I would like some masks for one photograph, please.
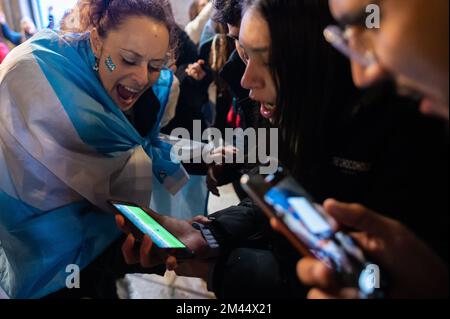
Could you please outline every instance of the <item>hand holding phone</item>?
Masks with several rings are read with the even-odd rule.
[[[246,175],[242,178],[241,183],[244,189],[261,208],[270,219],[277,218],[286,229],[287,237],[302,255],[315,257],[337,273],[342,285],[349,287],[355,287],[359,289],[362,297],[379,297],[383,296],[383,291],[371,286],[367,279],[368,274],[366,270],[371,263],[367,260],[362,251],[347,234],[337,229],[337,224],[320,210],[314,203],[312,198],[284,169],[280,168],[277,173],[266,177],[259,175],[250,176]]]
[[[196,250],[200,249],[202,242],[200,241],[201,237],[196,236],[198,232],[187,222],[178,220],[165,216],[161,216],[149,209],[143,208],[131,203],[110,200],[109,202],[112,206],[115,212],[123,217],[127,223],[127,227],[137,240],[141,240],[145,234],[151,238],[153,244],[159,250],[159,254],[175,256],[179,259],[184,259],[193,258]]]

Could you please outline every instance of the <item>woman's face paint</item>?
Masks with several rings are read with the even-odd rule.
[[[116,66],[113,61],[111,57],[112,56],[108,56],[105,60],[105,64],[108,69],[111,73],[116,69]]]

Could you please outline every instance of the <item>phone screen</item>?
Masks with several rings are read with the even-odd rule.
[[[241,181],[242,186],[251,197],[263,210],[269,218],[276,216],[288,229],[290,233],[289,238],[301,254],[310,254],[325,263],[328,267],[333,269],[339,274],[339,278],[345,287],[358,287],[362,298],[380,298],[384,297],[383,290],[377,289],[377,285],[372,284],[375,277],[372,273],[366,271],[368,266],[376,266],[366,259],[361,249],[348,234],[333,227],[335,223],[315,204],[313,199],[284,168],[280,167],[277,173],[268,176],[258,175],[244,175]]]
[[[350,260],[349,255],[362,262],[364,257],[361,251],[348,236],[342,233],[335,233],[327,219],[324,216],[314,205],[305,193],[292,177],[286,177],[267,191],[264,197],[265,202],[274,208],[278,216],[289,229],[306,246],[313,255],[327,264],[330,268],[349,273],[355,272],[354,263]]]
[[[136,226],[139,230],[145,234],[149,235],[155,245],[160,248],[167,248],[172,249],[187,248],[184,244],[169,232],[162,226],[153,218],[146,213],[142,208],[135,206],[118,203],[112,203],[117,210],[119,211]]]

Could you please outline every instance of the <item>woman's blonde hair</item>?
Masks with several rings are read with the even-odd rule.
[[[63,33],[82,33],[90,31],[94,26],[91,24],[90,17],[91,0],[78,0],[75,6],[70,10],[66,12],[61,22],[60,29]]]

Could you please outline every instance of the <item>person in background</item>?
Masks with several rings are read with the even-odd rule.
[[[0,65],[9,53],[9,48],[0,38]]]
[[[242,87],[241,82],[246,67],[245,62],[244,53],[239,43],[239,37],[243,0],[214,0],[213,3],[216,11],[213,17],[214,21],[226,25],[228,29],[228,38],[232,39],[236,48],[231,54],[229,59],[217,75],[225,82],[232,97],[231,107],[225,111],[229,127],[246,129],[249,128],[263,128],[269,126],[268,120],[261,116],[258,104],[249,98],[250,91]],[[228,165],[222,164],[210,166],[208,177],[208,186],[211,192],[217,196],[221,196],[217,187],[232,183],[238,197],[242,200],[248,196],[240,186],[240,177],[251,168],[249,165]]]
[[[22,18],[21,23],[21,32],[16,32],[11,30],[6,21],[5,14],[0,10],[0,26],[4,37],[9,41],[15,45],[19,45],[27,40],[33,36],[37,31],[36,27],[34,23],[30,18],[26,17]]]
[[[176,108],[175,116],[168,124],[164,126],[162,132],[169,135],[175,128],[186,128],[193,137],[193,121],[198,120],[201,122],[201,131],[205,130],[207,125],[203,109],[208,100],[207,89],[201,82],[195,80],[186,73],[186,69],[190,64],[195,63],[198,59],[198,51],[197,47],[192,41],[184,30],[177,26],[176,32],[178,43],[175,55],[176,59],[172,65],[173,70],[180,83],[180,94]],[[170,15],[173,16],[173,11],[169,2],[166,2],[167,8]],[[208,3],[205,0],[201,8]],[[196,5],[200,5],[198,2]]]
[[[55,19],[53,13],[53,6],[50,6],[48,9],[48,18],[49,24],[47,26],[48,29],[54,29],[55,27]]]
[[[194,0],[191,5],[189,9],[189,15],[190,21],[194,21],[208,3],[210,1],[208,0]]]
[[[202,34],[203,31],[212,14],[213,10],[213,8],[212,3],[208,2],[203,8],[196,18],[188,23],[185,28],[185,31],[188,35],[195,45],[199,45]]]

